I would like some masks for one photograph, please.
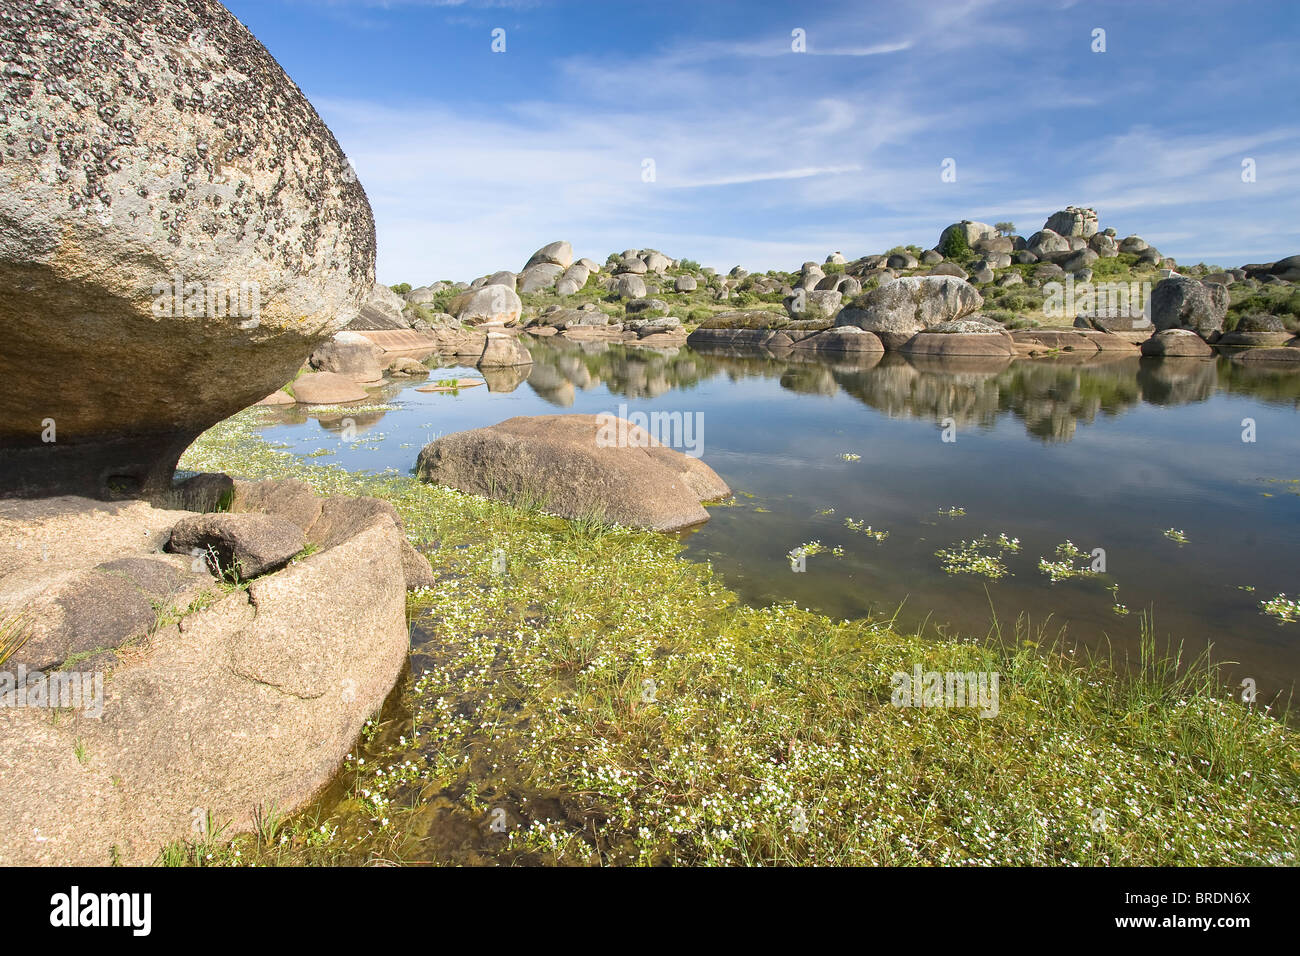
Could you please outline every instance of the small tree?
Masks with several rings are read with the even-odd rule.
[[[994,228],[1003,236],[1008,236],[1014,233],[1016,228],[1014,223],[1006,221],[996,223]]]
[[[942,246],[938,251],[946,258],[954,262],[965,262],[974,255],[967,239],[964,229],[955,229],[945,238]]]

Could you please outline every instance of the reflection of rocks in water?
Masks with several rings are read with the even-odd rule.
[[[1070,441],[1080,423],[1093,424],[1100,415],[1118,414],[1144,400],[1160,404],[1202,400],[1215,391],[1215,362],[1141,359],[1134,353],[1106,351],[1015,360],[1008,356],[934,356],[860,352],[823,355],[809,349],[782,350],[779,355],[765,349],[689,348],[674,355],[606,343],[536,342],[529,384],[546,401],[566,407],[573,403],[574,389],[606,384],[612,395],[644,399],[721,375],[734,382],[753,378],[776,379],[782,388],[801,394],[832,396],[840,389],[889,416],[939,422],[950,417],[960,426],[991,426],[1007,412],[1022,420],[1028,433],[1044,441]],[[1300,376],[1271,369],[1254,369],[1222,363],[1225,387],[1300,406]]]
[[[332,412],[327,415],[319,415],[311,416],[316,418],[323,429],[332,433],[341,434],[345,429],[349,430],[349,439],[357,436],[367,431],[384,417],[387,411],[367,412],[361,413],[344,411],[339,413]]]
[[[802,394],[813,394],[832,396],[838,391],[838,385],[829,367],[825,364],[816,364],[808,363],[789,367],[780,377],[780,387]]]
[[[1300,409],[1300,370],[1295,367],[1284,367],[1269,363],[1250,364],[1224,360],[1220,362],[1218,379],[1220,387],[1231,393],[1248,395],[1262,401],[1284,405]]]
[[[507,393],[515,391],[529,376],[532,366],[525,365],[521,366],[485,367],[478,369],[485,382],[489,392],[498,393]]]
[[[1158,405],[1177,405],[1205,401],[1217,390],[1217,362],[1200,358],[1147,358],[1143,357],[1137,376],[1137,381],[1144,401]]]
[[[610,342],[576,342],[548,339],[535,342],[532,348],[534,364],[529,382],[542,398],[555,404],[572,405],[575,388],[588,389],[603,383],[612,394],[630,398],[653,398],[679,387],[689,386],[718,372],[693,354],[674,347],[665,349],[633,348]]]
[[[1093,424],[1098,413],[1115,414],[1136,404],[1140,398],[1136,377],[1139,361],[1136,356],[1119,353],[1094,353],[1096,357],[1092,363],[1045,361],[1018,361],[999,381],[1003,409],[1022,419],[1029,433],[1046,441],[1068,441],[1073,438],[1078,423]]]
[[[268,422],[279,425],[301,425],[306,423],[310,417],[307,413],[307,405],[295,404],[280,406],[263,406],[263,413]]]
[[[575,399],[574,384],[556,367],[547,363],[540,363],[535,361],[527,378],[528,385],[539,397],[551,404],[561,407],[571,407]]]
[[[919,371],[941,375],[983,376],[994,375],[1007,369],[1011,363],[1011,358],[1007,355],[979,356],[973,355],[938,355],[917,353],[905,355],[908,362]]]
[[[827,368],[833,373],[860,371],[872,368],[881,362],[885,353],[881,351],[848,351],[824,352],[805,349],[793,349],[782,359],[792,365],[814,365]]]
[[[387,380],[381,387],[370,389],[370,398],[368,404],[385,404],[399,399],[401,394],[412,382],[408,379]]]
[[[749,347],[743,347],[703,343],[697,344],[692,343],[690,347],[697,354],[711,359],[747,359],[770,360],[775,359],[784,360],[789,358],[793,350],[789,347],[781,348],[772,348],[759,346]]]
[[[592,383],[592,376],[582,358],[576,355],[564,354],[557,358],[556,367],[566,380],[576,387],[584,390],[590,387]]]
[[[999,406],[999,392],[995,379],[997,372],[1007,366],[1007,360],[974,358],[917,360],[888,352],[874,368],[836,375],[844,390],[869,406],[878,409],[893,418],[908,417],[939,420],[951,418],[960,425],[991,425],[996,419]]]
[[[874,369],[835,375],[843,390],[892,417],[910,417],[938,421],[951,417],[958,425],[990,426],[1007,411],[1021,419],[1029,433],[1047,441],[1069,441],[1080,421],[1091,424],[1099,413],[1116,413],[1137,403],[1139,392],[1135,379],[1138,366],[1137,356],[1104,354],[1090,364],[1047,361],[1012,361],[1005,357],[931,357],[888,353]]]

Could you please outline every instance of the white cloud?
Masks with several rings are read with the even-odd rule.
[[[1300,178],[1300,131],[1290,125],[1214,134],[1187,132],[1119,83],[1088,80],[1043,68],[1052,58],[1021,12],[981,0],[884,15],[865,44],[861,17],[831,9],[809,32],[809,58],[789,54],[789,39],[766,27],[771,38],[681,42],[641,55],[584,55],[546,63],[539,90],[561,85],[563,94],[484,107],[441,100],[406,107],[324,98],[315,101],[357,168],[377,216],[380,280],[421,282],[520,267],[531,251],[556,238],[570,239],[577,253],[602,260],[609,251],[648,245],[719,268],[789,268],[838,248],[851,257],[909,242],[932,244],[945,224],[963,218],[1016,221],[1026,235],[1066,204],[1092,205],[1122,233],[1138,232],[1183,260],[1270,258],[1300,249],[1295,185]],[[1101,105],[1146,118],[1117,132],[1112,113],[1096,128]],[[1259,179],[1250,185],[1239,182],[1242,156],[1256,159]],[[958,182],[940,181],[940,160],[957,158]],[[654,159],[656,182],[641,181],[644,159]],[[1019,52],[1029,57],[1019,74],[1006,65]]]

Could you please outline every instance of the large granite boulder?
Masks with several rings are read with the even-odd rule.
[[[496,332],[489,332],[483,350],[476,364],[479,368],[521,366],[532,364],[532,355],[514,336]]]
[[[1058,254],[1071,252],[1069,240],[1052,230],[1044,229],[1032,235],[1028,240],[1026,250],[1041,259],[1047,259]]]
[[[1168,328],[1157,332],[1140,345],[1142,356],[1155,357],[1164,357],[1187,358],[1195,357],[1208,358],[1213,356],[1213,349],[1198,335],[1193,330],[1177,328]]]
[[[546,264],[559,266],[562,272],[570,267],[574,262],[572,246],[569,242],[561,240],[549,243],[538,250],[528,259],[524,270],[537,265]]]
[[[390,331],[410,328],[410,322],[404,314],[406,300],[383,284],[376,282],[361,304],[359,315],[348,324],[347,331]]]
[[[1098,233],[1098,218],[1095,209],[1070,206],[1065,209],[1054,213],[1047,219],[1044,228],[1065,237],[1079,237],[1087,239]]]
[[[1189,329],[1206,339],[1222,331],[1229,302],[1229,293],[1225,286],[1182,276],[1171,276],[1156,284],[1150,296],[1150,319],[1157,330],[1174,329]]]
[[[897,279],[877,288],[859,298],[853,307],[842,309],[836,318],[836,325],[849,325],[877,333],[887,348],[896,348],[908,339],[931,326],[961,318],[977,311],[984,302],[980,293],[966,281],[951,275],[906,277]]]
[[[1273,264],[1271,274],[1278,279],[1291,282],[1300,282],[1300,255],[1293,255],[1279,260]]]
[[[1099,258],[1113,258],[1117,256],[1119,251],[1118,244],[1114,237],[1103,233],[1096,233],[1088,240],[1088,247],[1098,254]]]
[[[555,415],[511,418],[497,425],[447,435],[425,446],[417,460],[417,473],[421,479],[469,493],[512,502],[539,502],[543,510],[570,518],[598,515],[611,522],[658,531],[672,531],[702,523],[709,518],[701,502],[729,496],[729,487],[704,462],[660,444],[642,427],[611,415]]]
[[[838,326],[795,341],[792,347],[820,352],[845,353],[882,353],[886,350],[877,335],[854,326]]]
[[[799,290],[784,299],[784,306],[790,316],[797,319],[831,319],[839,311],[843,297],[839,291],[821,290],[807,292]]]
[[[0,417],[0,496],[74,492],[99,498],[154,493],[169,484],[177,458],[200,432],[287,383],[314,346],[353,320],[374,281],[375,228],[367,199],[338,143],[295,84],[244,26],[215,0],[51,3],[0,1],[0,57],[6,74],[0,110],[8,140],[0,167],[0,322],[6,338],[0,357],[5,414]]]
[[[1006,333],[995,331],[985,326],[983,331],[943,332],[921,332],[902,344],[899,351],[909,355],[971,357],[1009,357],[1015,354],[1013,339]]]
[[[522,312],[522,304],[515,290],[505,285],[485,285],[476,290],[467,291],[455,297],[448,306],[450,313],[463,323],[476,324],[508,324],[518,321]]]
[[[942,231],[935,249],[941,251],[945,250],[948,239],[955,233],[960,232],[964,237],[968,246],[973,248],[976,242],[983,239],[992,239],[998,236],[997,230],[989,224],[975,221],[965,220],[945,227]]]
[[[291,812],[307,803],[334,777],[366,720],[378,712],[406,662],[409,643],[404,601],[408,585],[433,583],[428,561],[410,547],[390,505],[373,499],[319,499],[301,482],[240,483],[229,515],[200,515],[137,502],[104,502],[70,496],[29,501],[0,501],[0,619],[27,607],[33,634],[5,667],[47,668],[63,664],[62,680],[74,675],[92,690],[55,720],[46,706],[0,707],[0,865],[150,863],[168,841],[201,839],[208,821],[232,834],[254,828],[259,811]],[[160,553],[179,528],[204,518],[247,522],[252,505],[263,506],[287,538],[311,541],[319,549],[232,592],[219,587],[200,556]],[[44,548],[18,547],[25,541],[41,541]]]
[[[382,380],[383,372],[381,363],[382,351],[367,338],[358,332],[346,330],[335,334],[333,338],[319,346],[312,353],[308,362],[314,370],[342,374],[362,384],[375,384]]]
[[[644,298],[647,293],[647,288],[644,280],[639,275],[628,273],[618,275],[613,291],[620,299],[635,299]]]
[[[541,263],[527,267],[517,278],[517,291],[522,294],[526,294],[543,291],[554,288],[565,272],[564,268],[558,264]]]

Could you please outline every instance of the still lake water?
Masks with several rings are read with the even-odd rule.
[[[891,616],[900,605],[899,625],[982,638],[995,611],[1005,626],[1024,613],[1082,645],[1135,652],[1144,614],[1161,645],[1181,642],[1192,653],[1211,644],[1233,679],[1254,678],[1261,693],[1290,692],[1300,677],[1300,624],[1284,624],[1260,611],[1259,603],[1280,593],[1300,598],[1300,372],[1246,369],[1224,360],[1076,359],[923,362],[889,354],[855,361],[698,352],[685,347],[675,354],[552,340],[528,343],[537,363],[515,389],[422,393],[423,379],[393,383],[373,394],[396,408],[354,415],[355,439],[340,438],[341,416],[316,418],[299,409],[278,410],[263,436],[311,462],[409,473],[422,446],[440,435],[536,413],[680,412],[702,425],[702,457],[738,494],[729,506],[711,508],[711,521],[686,535],[687,557],[711,561],[729,586],[752,604],[790,600],[836,617]],[[1009,575],[998,580],[946,572],[934,552],[989,533],[1019,538],[1022,550],[1004,556]],[[1106,575],[1051,582],[1037,567],[1068,539],[1086,553],[1105,549]],[[793,571],[788,552],[813,540],[827,548],[805,558],[804,572]],[[481,378],[483,373],[449,364],[429,378]],[[890,534],[879,542],[845,526],[846,517]],[[494,389],[514,385],[509,371],[491,374]],[[1243,419],[1253,419],[1255,441],[1243,441]],[[1182,531],[1186,543],[1166,537],[1166,529]]]

